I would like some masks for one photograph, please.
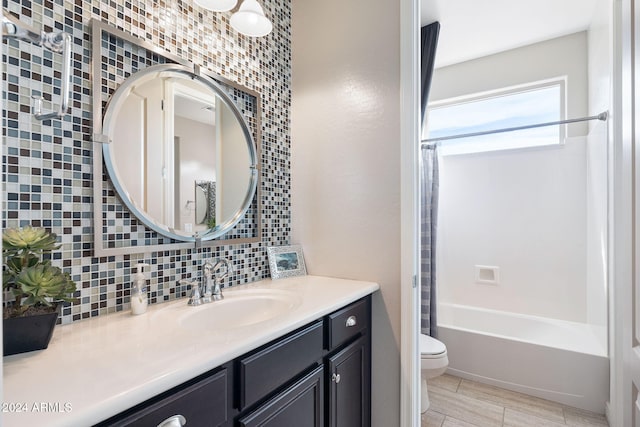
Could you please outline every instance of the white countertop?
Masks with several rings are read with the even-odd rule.
[[[379,289],[376,283],[312,276],[303,276],[272,281],[268,279],[250,284],[224,289],[225,300],[233,298],[235,292],[247,290],[275,289],[295,295],[296,305],[284,314],[258,324],[224,330],[213,329],[211,325],[203,325],[203,331],[190,330],[180,325],[178,319],[198,307],[188,307],[186,298],[170,302],[151,305],[145,314],[135,316],[124,312],[94,318],[56,327],[49,349],[3,357],[3,392],[2,423],[3,427],[24,426],[90,426],[218,366]]]

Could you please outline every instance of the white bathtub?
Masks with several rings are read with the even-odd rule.
[[[609,396],[609,361],[606,353],[605,328],[585,324],[458,305],[441,303],[438,307],[438,338],[446,344],[450,363],[448,372],[457,376],[528,394],[599,413],[603,413]]]

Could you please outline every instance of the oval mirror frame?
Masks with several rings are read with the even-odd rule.
[[[249,160],[248,170],[249,176],[249,183],[248,188],[240,207],[216,226],[191,235],[187,235],[157,221],[138,206],[128,193],[119,174],[114,161],[113,146],[117,141],[109,141],[103,144],[102,151],[104,162],[113,185],[121,200],[126,206],[144,225],[162,235],[180,242],[194,242],[209,241],[223,235],[231,230],[243,217],[252,204],[258,185],[258,158],[256,144],[245,118],[229,95],[224,91],[214,79],[193,68],[178,64],[160,64],[150,66],[128,77],[113,94],[107,105],[102,124],[102,129],[106,130],[110,129],[119,112],[119,107],[135,85],[141,81],[148,80],[154,77],[177,77],[189,79],[202,84],[212,90],[215,95],[219,98],[232,113],[240,126],[248,148]]]

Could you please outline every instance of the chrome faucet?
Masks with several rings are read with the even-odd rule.
[[[221,281],[229,275],[232,271],[231,262],[227,259],[220,259],[213,265],[207,261],[203,265],[203,277],[200,285],[196,279],[192,280],[184,279],[179,281],[182,284],[191,286],[191,294],[187,304],[191,306],[196,306],[214,301],[222,300],[224,297],[222,293],[220,285]],[[224,272],[220,274],[216,274],[223,265],[225,268]]]
[[[220,300],[224,298],[221,289],[220,285],[222,280],[227,277],[232,272],[232,268],[231,264],[229,260],[225,258],[218,260],[212,269],[213,275],[213,282],[212,298],[215,300]],[[220,274],[217,273],[223,265],[225,268],[224,272]]]

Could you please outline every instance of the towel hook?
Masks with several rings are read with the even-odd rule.
[[[69,106],[69,93],[71,73],[71,37],[68,33],[62,32],[56,33],[38,32],[32,28],[21,22],[3,9],[2,24],[2,33],[4,37],[15,38],[29,42],[63,55],[63,63],[61,89],[61,93],[62,99],[58,109],[54,111],[46,113],[42,112],[43,98],[32,96],[34,101],[33,112],[37,120],[46,120],[54,118],[62,118],[67,114],[67,110]]]

